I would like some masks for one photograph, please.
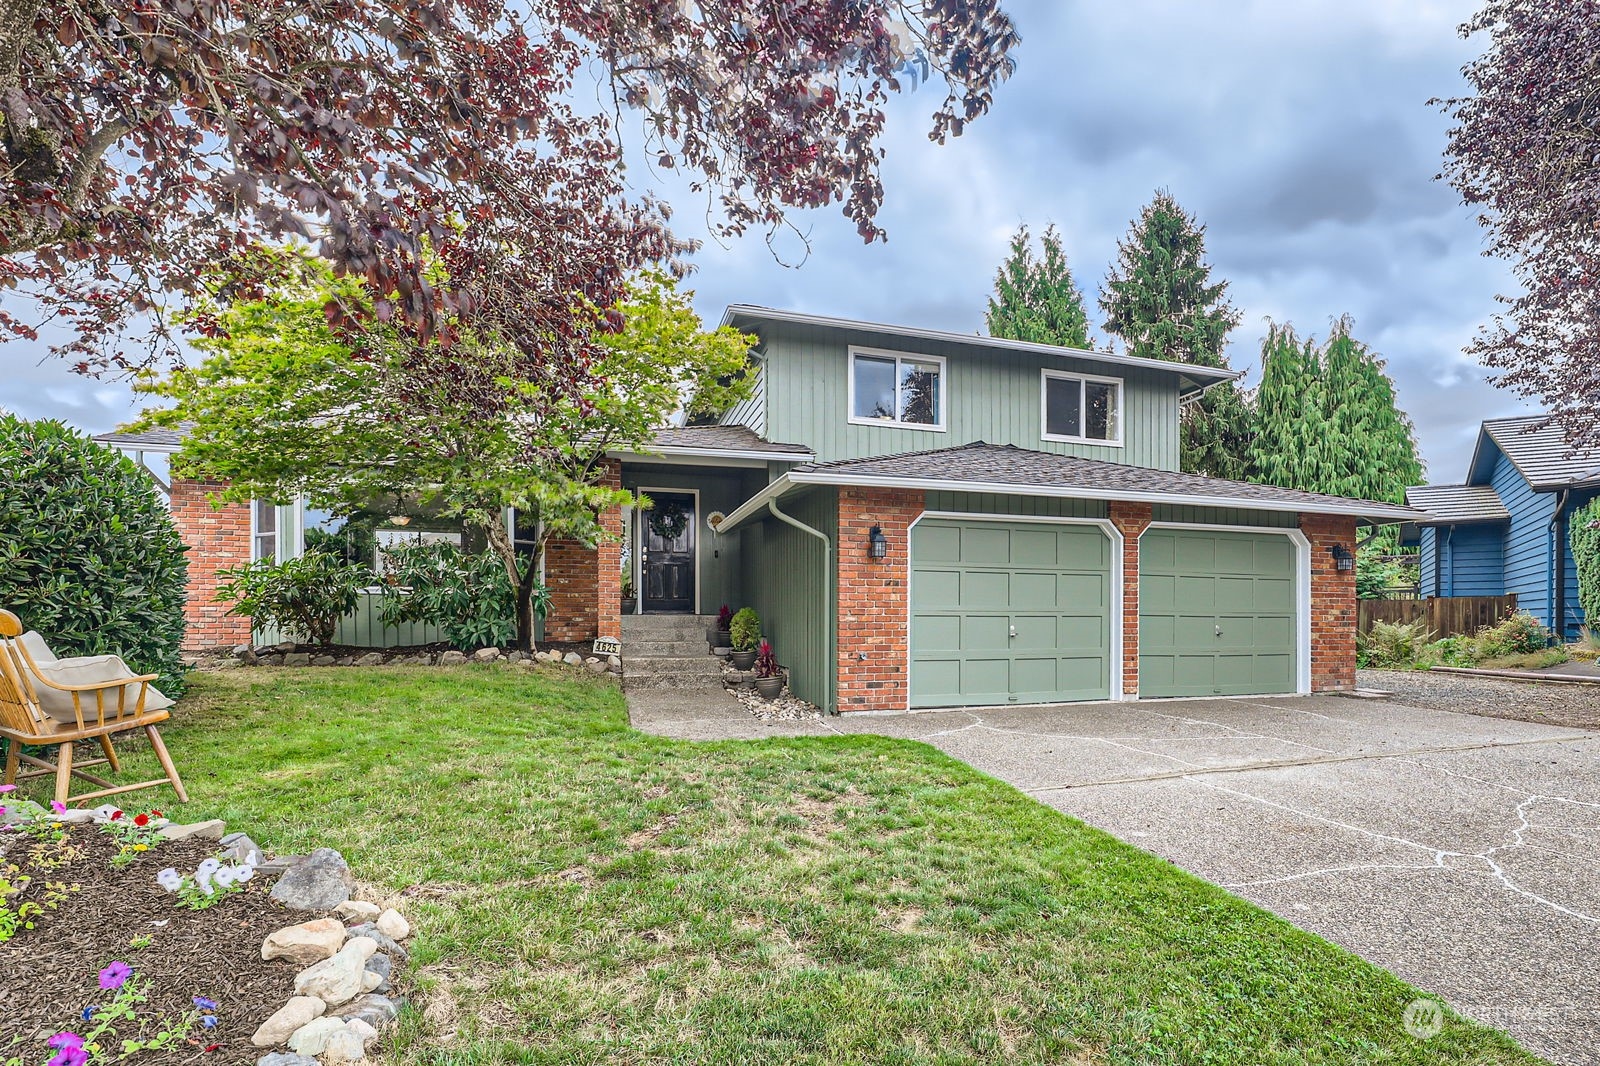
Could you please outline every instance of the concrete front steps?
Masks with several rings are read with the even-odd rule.
[[[685,615],[626,615],[622,617],[623,670],[624,686],[632,688],[685,689],[722,687],[720,661],[711,653],[708,634],[715,621],[713,616]]]

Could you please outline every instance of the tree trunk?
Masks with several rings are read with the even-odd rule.
[[[516,645],[518,649],[530,653],[534,650],[534,623],[531,599],[538,572],[538,555],[536,551],[525,571],[519,562],[510,533],[506,526],[502,512],[495,510],[493,519],[483,527],[488,543],[501,559],[515,594],[517,632]]]

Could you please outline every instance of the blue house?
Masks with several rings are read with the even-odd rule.
[[[1600,450],[1571,451],[1559,427],[1547,424],[1543,415],[1482,422],[1464,484],[1420,486],[1406,490],[1407,504],[1428,513],[1428,519],[1407,529],[1406,543],[1420,546],[1420,592],[1425,597],[1517,595],[1519,608],[1570,639],[1585,620],[1578,599],[1576,568],[1569,548],[1568,521],[1572,513],[1600,494]]]

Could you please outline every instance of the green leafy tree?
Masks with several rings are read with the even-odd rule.
[[[1324,343],[1298,339],[1291,325],[1271,325],[1262,347],[1262,381],[1254,399],[1254,424],[1249,457],[1249,477],[1253,481],[1304,490],[1365,499],[1403,502],[1405,487],[1421,483],[1423,472],[1410,419],[1398,407],[1395,389],[1382,360],[1352,335],[1352,321],[1341,317]]]
[[[1041,258],[1034,258],[1030,233],[1024,224],[1012,237],[1010,254],[996,273],[994,295],[989,299],[985,322],[992,337],[1086,349],[1090,348],[1089,325],[1083,297],[1071,273],[1057,229],[1048,226],[1041,240]]]
[[[1228,369],[1224,352],[1229,334],[1239,321],[1239,314],[1226,298],[1227,282],[1213,281],[1205,250],[1205,228],[1166,191],[1159,189],[1119,245],[1118,259],[1107,275],[1099,302],[1106,317],[1103,326],[1130,355]],[[1187,472],[1237,480],[1245,477],[1250,425],[1250,414],[1236,383],[1217,384],[1184,408],[1181,427],[1181,466]]]
[[[1571,514],[1569,521],[1569,537],[1578,577],[1579,601],[1585,615],[1586,623],[1592,632],[1600,632],[1600,498]]]
[[[143,425],[188,426],[185,444],[173,463],[176,475],[227,481],[222,500],[306,498],[312,506],[349,514],[384,500],[414,499],[481,531],[515,587],[519,646],[531,649],[539,557],[548,538],[569,538],[593,545],[606,535],[599,515],[633,499],[601,478],[608,451],[644,449],[657,429],[681,409],[694,412],[734,402],[750,387],[746,370],[751,339],[731,329],[704,332],[688,301],[663,274],[646,274],[629,283],[627,300],[606,314],[615,331],[604,336],[584,377],[592,384],[576,396],[565,386],[552,387],[540,367],[490,339],[463,332],[452,346],[384,342],[364,334],[358,348],[323,309],[332,303],[363,299],[361,287],[309,257],[292,251],[264,253],[293,260],[274,274],[294,277],[258,299],[205,308],[211,335],[195,344],[206,356],[198,365],[140,381],[139,390],[168,404],[146,414]],[[507,508],[539,519],[542,538],[532,552],[518,552],[505,519]],[[593,318],[592,309],[574,309],[574,329]]]
[[[360,590],[370,582],[371,574],[366,567],[346,562],[340,555],[320,550],[309,550],[302,556],[280,562],[264,559],[217,572],[223,582],[218,588],[217,599],[232,603],[229,614],[249,617],[254,626],[276,626],[321,648],[332,644],[339,620],[357,607]]]
[[[0,414],[0,606],[13,612],[62,656],[119,654],[133,670],[160,675],[155,683],[169,697],[183,693],[185,670],[179,650],[185,631],[183,608],[187,575],[186,550],[150,475],[124,456],[55,421],[30,422]]]

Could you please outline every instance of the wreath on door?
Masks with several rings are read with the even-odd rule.
[[[665,541],[673,541],[683,534],[688,524],[688,513],[682,505],[674,502],[666,502],[651,509],[649,523],[651,531],[658,537]]]

